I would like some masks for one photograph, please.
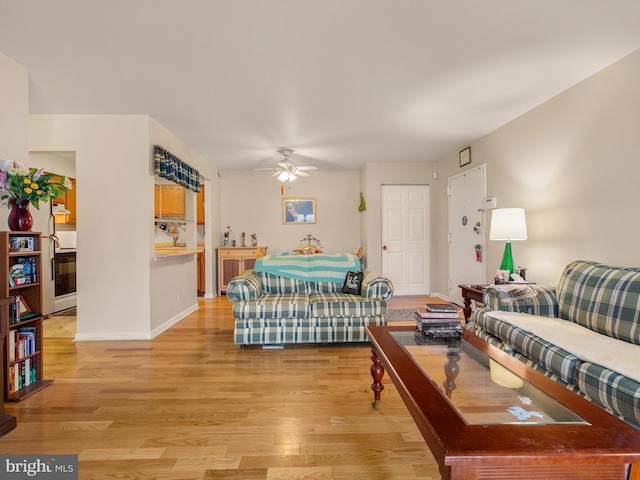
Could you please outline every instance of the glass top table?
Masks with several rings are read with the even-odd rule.
[[[366,327],[371,349],[371,388],[374,394],[373,408],[382,408],[380,400],[384,388],[383,379],[386,373],[391,380],[438,464],[443,480],[466,480],[496,478],[517,478],[553,480],[576,478],[621,479],[640,478],[640,432],[609,413],[485,341],[472,332],[464,330],[461,338],[432,340],[416,334],[415,326],[391,325]]]
[[[394,331],[390,334],[403,348],[409,356],[467,424],[476,425],[500,424],[539,425],[564,424],[587,424],[585,420],[518,375],[514,373],[467,342],[461,339],[433,339],[425,337],[421,332]]]

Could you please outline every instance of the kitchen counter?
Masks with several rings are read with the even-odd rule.
[[[155,252],[154,259],[156,260],[179,257],[189,255],[193,255],[204,252],[204,248],[201,248],[199,244],[197,248],[188,248],[184,245],[179,245],[174,247],[173,245],[155,244]]]

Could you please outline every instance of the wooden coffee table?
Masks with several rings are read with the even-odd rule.
[[[410,326],[366,327],[371,342],[374,407],[379,406],[383,389],[382,380],[385,370],[392,380],[439,465],[442,478],[456,480],[501,478],[534,479],[640,479],[637,464],[629,477],[630,464],[640,463],[640,432],[591,403],[465,330],[461,339],[426,341]]]

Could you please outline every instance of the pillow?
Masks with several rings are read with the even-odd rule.
[[[354,294],[360,294],[360,290],[364,275],[363,272],[348,272],[346,276],[344,284],[342,290],[343,293]]]

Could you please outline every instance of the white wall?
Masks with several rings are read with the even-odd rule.
[[[28,71],[22,66],[0,52],[0,158],[14,160],[26,165],[28,161]],[[0,220],[3,224],[1,229],[6,229],[6,218],[8,214],[3,210],[4,215]]]
[[[556,282],[565,264],[576,259],[594,260],[615,265],[640,267],[638,240],[640,233],[640,187],[640,49],[630,55],[472,144],[472,162],[468,169],[484,162],[487,167],[487,195],[498,197],[498,207],[522,207],[526,209],[529,237],[527,241],[513,243],[515,264],[526,266],[528,279],[540,282]],[[446,178],[463,170],[458,167],[458,155],[456,151],[439,162],[440,181],[433,193],[435,209],[433,232],[445,232],[447,228],[446,211]],[[431,280],[436,291],[445,292],[448,275],[448,247],[445,235],[438,235],[432,259],[433,272]],[[504,242],[489,241],[486,227],[487,242],[486,269],[488,279],[492,279],[499,264],[504,247]]]
[[[320,171],[312,172],[309,177],[296,179],[293,183],[287,182],[284,197],[280,191],[280,183],[266,171],[241,172],[237,171],[222,171],[222,222],[223,230],[229,225],[239,245],[242,231],[246,233],[247,244],[250,245],[250,235],[256,233],[260,246],[267,246],[270,254],[290,251],[300,246],[299,240],[310,234],[321,241],[324,253],[355,253],[360,246],[360,214],[358,210],[360,195],[360,172],[340,172]],[[282,199],[287,197],[315,197],[317,201],[317,217],[316,224],[282,225]],[[217,242],[222,243],[220,237]]]
[[[149,260],[152,254],[149,239],[152,221],[153,203],[153,178],[149,172],[148,120],[146,116],[97,115],[31,115],[30,120],[29,140],[31,151],[76,151],[78,252],[77,261],[77,297],[78,301],[77,340],[150,338],[150,301]]]
[[[76,151],[77,192],[78,270],[78,340],[151,338],[197,308],[195,257],[160,262],[154,262],[153,177],[152,144],[159,144],[208,176],[216,177],[217,171],[206,163],[203,158],[158,123],[146,116],[98,115],[32,115],[30,119],[30,148],[34,151]],[[195,245],[195,227],[191,226],[191,243]],[[215,183],[211,195],[219,195]],[[214,275],[211,258],[209,260],[210,274]]]

